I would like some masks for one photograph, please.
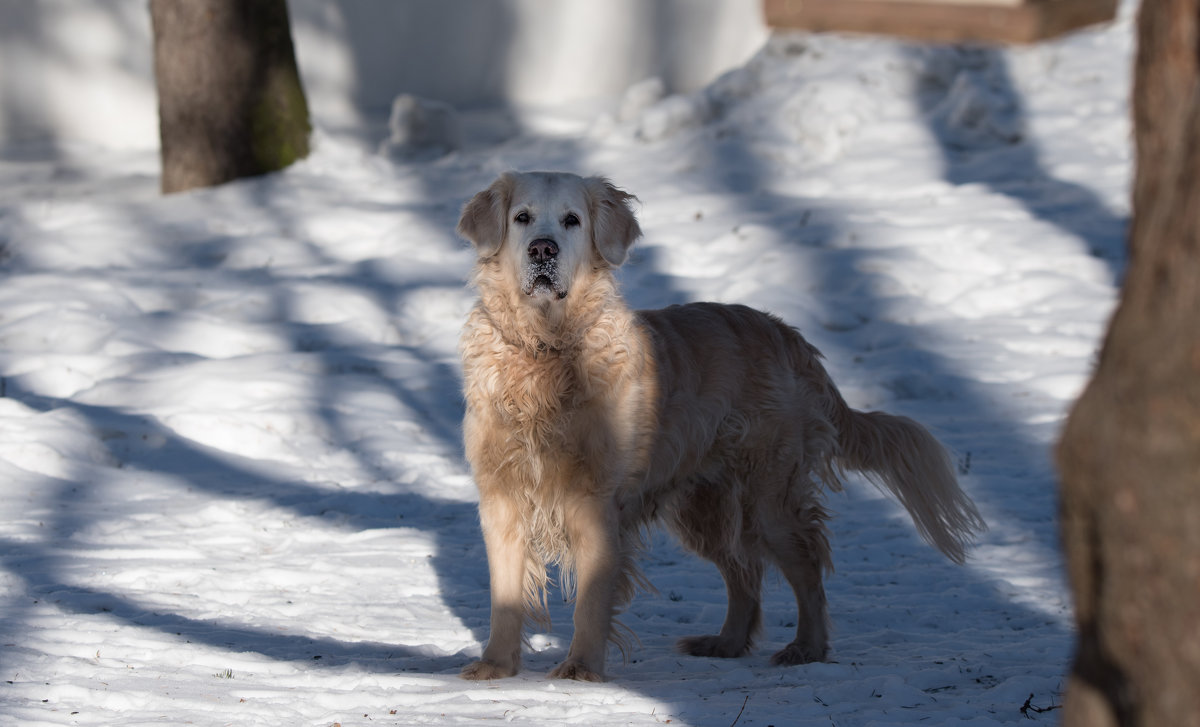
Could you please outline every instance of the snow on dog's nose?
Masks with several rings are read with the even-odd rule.
[[[530,242],[527,249],[528,258],[526,263],[522,289],[525,294],[532,296],[542,293],[550,293],[559,299],[566,298],[567,290],[562,282],[558,264],[559,246],[552,238],[542,237]]]

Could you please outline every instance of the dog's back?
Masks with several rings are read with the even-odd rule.
[[[773,316],[742,305],[696,303],[637,313],[651,335],[659,371],[660,433],[648,481],[655,482],[691,477],[716,478],[759,457],[788,460],[811,478],[833,489],[841,488],[838,475],[847,470],[861,471],[870,481],[895,496],[912,516],[921,536],[959,564],[972,534],[986,527],[974,505],[958,486],[946,449],[922,426],[909,418],[878,412],[864,413],[850,409],[821,363],[821,354],[794,329]]]
[[[658,374],[660,436],[649,480],[682,478],[707,468],[726,469],[739,450],[762,448],[781,427],[803,432],[804,451],[795,456],[819,468],[835,452],[836,440],[832,417],[840,397],[819,361],[821,355],[781,320],[745,306],[708,303],[696,303],[638,312],[638,318],[650,332]]]

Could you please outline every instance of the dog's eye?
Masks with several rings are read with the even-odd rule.
[[[531,215],[526,211],[520,211],[514,218],[514,222],[523,225],[529,224],[532,220]]]
[[[576,214],[572,213],[568,213],[563,219],[562,223],[566,228],[575,227],[580,225],[580,219]]]

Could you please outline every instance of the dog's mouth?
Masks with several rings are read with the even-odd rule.
[[[526,267],[522,289],[526,295],[535,297],[543,295],[550,295],[557,299],[562,299],[566,297],[568,292],[560,277],[557,265],[552,262],[533,263]]]

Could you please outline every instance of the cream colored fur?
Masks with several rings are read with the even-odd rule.
[[[645,527],[661,522],[689,549],[715,563],[724,578],[730,605],[719,634],[684,638],[678,647],[687,654],[733,658],[748,652],[761,623],[760,590],[765,565],[778,567],[794,590],[799,610],[795,640],[773,656],[774,663],[795,664],[824,659],[828,652],[828,625],[822,576],[831,567],[821,488],[838,489],[840,472],[860,469],[907,507],[921,535],[956,562],[963,562],[966,543],[985,524],[968,497],[960,490],[944,448],[922,427],[908,418],[850,410],[819,361],[821,355],[794,330],[772,316],[742,306],[702,303],[634,313],[619,295],[612,275],[641,231],[628,205],[633,198],[604,180],[561,173],[506,173],[467,203],[457,229],[479,253],[472,280],[480,296],[464,327],[461,340],[467,409],[464,424],[465,449],[479,489],[481,522],[491,577],[491,633],[481,659],[462,669],[465,679],[508,677],[520,670],[523,627],[528,620],[544,622],[548,564],[575,578],[575,632],[565,660],[549,676],[600,681],[609,640],[628,647],[613,619],[643,583],[635,559]]]

